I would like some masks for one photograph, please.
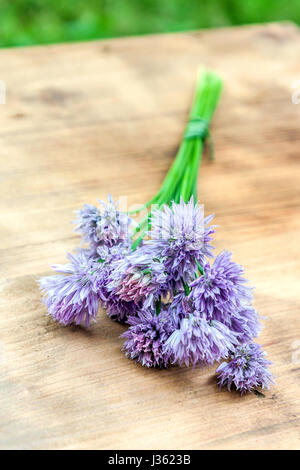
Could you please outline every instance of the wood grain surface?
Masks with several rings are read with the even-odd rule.
[[[299,276],[300,204],[300,105],[292,103],[293,82],[300,79],[300,35],[295,25],[285,23],[42,47],[0,50],[0,78],[7,86],[6,104],[0,106],[1,180],[0,194],[1,280],[0,355],[0,448],[35,449],[231,449],[295,449],[300,447],[299,410],[300,330],[299,326],[300,288]],[[70,222],[74,218],[73,211],[85,202],[92,203],[110,193],[115,197],[127,196],[130,204],[145,202],[156,192],[176,152],[191,103],[197,67],[202,64],[215,69],[224,79],[224,92],[212,125],[216,154],[215,162],[204,161],[199,176],[199,199],[205,206],[206,213],[215,213],[218,227],[215,241],[216,251],[227,249],[234,252],[234,260],[245,265],[247,276],[255,287],[255,304],[264,319],[265,327],[259,339],[273,363],[272,372],[276,375],[277,386],[259,396],[252,394],[245,396],[218,390],[213,368],[148,370],[125,358],[121,350],[124,327],[111,321],[100,311],[97,323],[88,331],[80,327],[62,328],[48,318],[35,280],[50,273],[49,263],[64,263],[66,254],[80,242]]]

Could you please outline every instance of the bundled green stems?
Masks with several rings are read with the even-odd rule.
[[[197,200],[197,183],[199,166],[201,162],[204,144],[206,139],[209,135],[209,125],[218,102],[221,93],[222,83],[219,77],[214,73],[201,68],[198,74],[196,89],[188,123],[185,130],[182,141],[175,159],[164,180],[157,194],[143,206],[133,213],[136,213],[146,209],[152,205],[160,206],[164,204],[171,204],[172,201],[179,203],[181,198],[187,203],[193,195],[196,202]],[[133,242],[132,246],[133,250],[138,246],[151,226],[151,211],[147,216],[143,218],[133,233],[133,238],[138,232],[139,236]]]

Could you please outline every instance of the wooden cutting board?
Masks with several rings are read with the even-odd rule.
[[[0,191],[1,285],[0,350],[1,384],[0,407],[0,440],[2,448],[35,449],[117,449],[294,449],[299,448],[300,293],[299,264],[300,223],[299,211],[300,193],[300,90],[300,35],[295,25],[285,23],[52,46],[0,50],[0,78],[6,85],[6,104],[0,105],[1,181]],[[190,107],[198,64],[217,70],[224,80],[224,91],[212,127],[216,155],[214,163],[205,158],[199,177],[199,199],[208,215],[213,211],[218,228],[215,241],[216,251],[227,249],[234,252],[234,260],[245,266],[247,276],[255,287],[255,304],[264,319],[265,328],[259,339],[273,363],[272,371],[277,377],[277,386],[261,395],[250,394],[241,398],[238,394],[218,390],[213,368],[191,370],[176,368],[164,371],[146,369],[125,358],[121,351],[123,326],[112,322],[100,311],[97,323],[88,331],[80,327],[62,328],[48,318],[35,280],[50,273],[49,263],[64,263],[66,253],[80,243],[71,223],[73,212],[85,202],[92,203],[110,193],[116,198],[127,195],[129,204],[145,202],[156,192],[175,155]]]

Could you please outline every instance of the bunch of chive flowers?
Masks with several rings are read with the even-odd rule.
[[[40,284],[49,315],[62,325],[83,324],[87,327],[96,320],[101,306],[111,319],[129,326],[123,335],[124,341],[123,351],[127,357],[147,367],[166,368],[175,365],[191,367],[220,364],[216,371],[220,385],[244,393],[257,387],[268,388],[274,382],[268,368],[270,363],[259,345],[253,341],[260,332],[259,316],[252,304],[253,298],[252,291],[244,277],[243,268],[232,260],[230,252],[224,251],[214,257],[212,242],[215,226],[211,224],[213,216],[204,216],[203,207],[196,202],[197,175],[205,139],[208,134],[208,127],[220,95],[221,81],[214,73],[203,71],[198,78],[194,101],[189,121],[178,154],[159,191],[149,202],[138,210],[147,210],[147,215],[137,224],[130,213],[120,211],[111,196],[98,207],[87,204],[77,212],[76,229],[82,236],[84,244],[73,255],[69,254],[69,263],[65,265],[53,265],[56,274],[41,279]]]

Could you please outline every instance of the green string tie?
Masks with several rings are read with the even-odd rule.
[[[209,122],[204,118],[198,117],[200,118],[192,118],[188,123],[184,135],[184,140],[188,140],[200,138],[204,143],[207,137],[209,147],[209,155],[211,160],[215,159],[214,158],[214,147],[210,132],[209,131]]]
[[[209,123],[206,119],[202,118],[192,118],[188,123],[185,131],[184,138],[185,139],[189,140],[190,139],[200,138],[204,141],[208,135],[208,131]]]

